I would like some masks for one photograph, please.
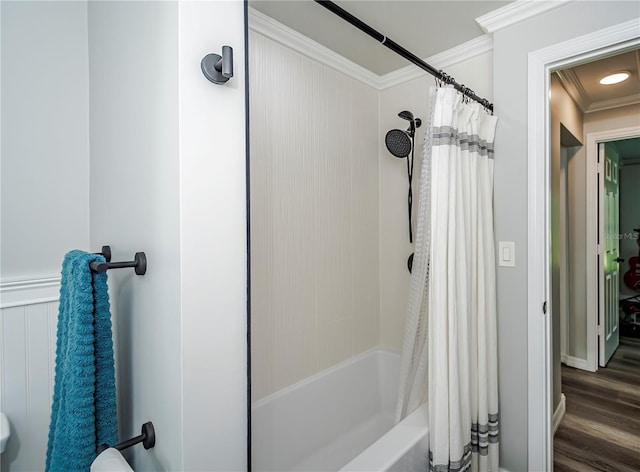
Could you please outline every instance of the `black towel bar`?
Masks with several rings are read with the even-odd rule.
[[[144,252],[139,252],[135,254],[133,261],[117,262],[110,262],[111,258],[111,251],[110,246],[103,246],[101,253],[105,258],[106,262],[93,261],[89,264],[92,271],[97,272],[104,272],[110,269],[131,268],[135,268],[135,273],[138,275],[145,275],[147,266],[146,256]]]
[[[155,430],[152,422],[145,422],[142,426],[140,435],[113,446],[117,450],[121,451],[142,442],[144,449],[149,449],[155,447]],[[99,454],[110,447],[106,444],[99,446],[97,453]]]

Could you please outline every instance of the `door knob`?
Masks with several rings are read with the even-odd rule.
[[[619,257],[614,260],[619,263],[622,263],[626,260],[623,258]]]
[[[226,45],[222,47],[222,55],[211,53],[204,57],[201,62],[201,70],[206,78],[213,83],[218,84],[225,84],[233,75],[233,51],[232,47]]]

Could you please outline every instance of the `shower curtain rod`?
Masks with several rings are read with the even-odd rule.
[[[481,104],[487,109],[493,112],[493,104],[486,99],[479,97],[470,89],[456,82],[453,78],[442,71],[435,68],[373,28],[339,6],[331,1],[327,0],[314,0],[314,1],[378,41],[382,44],[396,53],[429,73],[441,81],[451,85],[466,96]]]

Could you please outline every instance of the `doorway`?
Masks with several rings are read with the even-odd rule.
[[[529,79],[529,141],[528,196],[529,212],[528,225],[530,229],[528,240],[528,314],[527,321],[528,353],[528,469],[533,470],[553,470],[552,400],[553,375],[552,348],[552,325],[549,310],[550,279],[550,203],[549,108],[548,103],[550,75],[553,71],[627,50],[636,49],[640,41],[632,21],[613,27],[529,53],[528,61]],[[547,158],[539,159],[540,154]]]
[[[578,470],[582,467],[598,467],[598,460],[620,461],[621,470],[633,463],[632,445],[616,437],[640,434],[640,421],[629,420],[629,411],[616,404],[617,392],[635,392],[640,382],[628,368],[640,358],[640,344],[632,338],[620,338],[621,326],[620,308],[624,293],[619,289],[625,269],[621,243],[626,237],[635,241],[633,227],[628,232],[622,227],[623,169],[626,162],[634,163],[639,150],[640,140],[626,139],[640,133],[637,118],[640,108],[631,98],[625,103],[626,89],[605,88],[603,92],[593,86],[614,65],[618,66],[625,61],[636,62],[637,50],[630,50],[556,71],[551,75],[550,86],[550,224],[550,274],[552,317],[552,429],[554,436],[555,466],[563,470]],[[629,194],[625,203],[627,219],[639,218],[630,202],[636,188],[640,188],[640,180],[631,181],[632,170],[625,179]],[[604,92],[619,95],[615,101],[602,96]],[[634,300],[627,301],[628,310],[634,310]],[[575,93],[579,86],[583,93]],[[626,296],[640,295],[640,291]],[[614,102],[623,106],[611,106]]]

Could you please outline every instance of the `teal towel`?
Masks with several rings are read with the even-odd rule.
[[[66,255],[63,264],[57,332],[55,382],[46,461],[46,472],[89,472],[91,464],[97,454],[96,448],[102,444],[112,445],[117,443],[117,423],[114,357],[106,273],[93,273],[88,266],[91,261],[105,262],[102,256],[75,250]]]

